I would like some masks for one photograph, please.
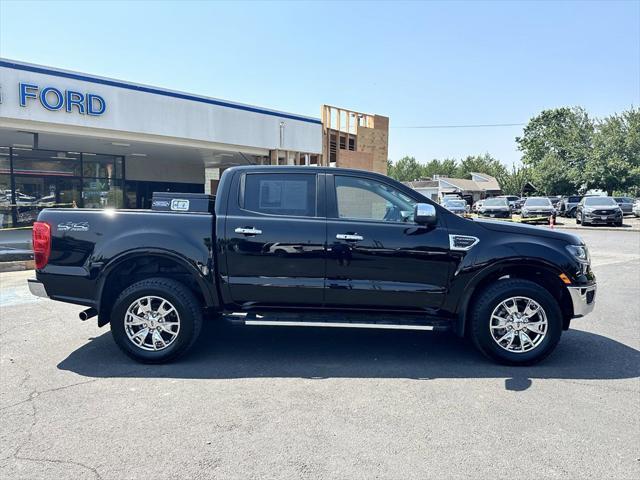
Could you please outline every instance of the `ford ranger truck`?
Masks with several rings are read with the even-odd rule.
[[[99,327],[109,324],[114,340],[127,355],[140,362],[155,363],[170,361],[189,350],[199,335],[203,321],[229,321],[241,324],[288,327],[330,327],[450,331],[470,338],[480,352],[500,363],[525,366],[542,360],[552,352],[573,318],[584,316],[594,308],[596,285],[587,248],[578,236],[539,227],[459,217],[415,191],[383,175],[355,170],[285,166],[247,166],[230,168],[223,173],[215,199],[202,195],[172,193],[154,196],[152,210],[43,209],[32,229],[37,278],[28,281],[32,294],[88,307],[79,316],[84,320],[96,316]]]

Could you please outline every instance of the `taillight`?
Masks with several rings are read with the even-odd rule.
[[[42,269],[47,265],[51,250],[51,228],[48,223],[36,221],[33,225],[32,237],[33,245],[34,257],[36,269]]]

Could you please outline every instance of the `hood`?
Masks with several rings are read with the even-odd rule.
[[[556,207],[550,206],[528,206],[524,205],[523,208],[529,210],[543,210],[541,211],[548,210],[552,210]]]
[[[482,211],[483,210],[508,210],[511,208],[508,206],[486,206],[484,205],[480,207]]]
[[[474,220],[475,223],[488,230],[507,233],[535,236],[554,239],[575,245],[580,245],[584,243],[579,236],[572,234],[555,230],[551,230],[544,227],[518,224],[500,221],[484,220]]]

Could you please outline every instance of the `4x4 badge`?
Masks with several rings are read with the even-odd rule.
[[[89,222],[66,222],[64,223],[59,223],[57,226],[58,231],[63,232],[71,231],[72,232],[84,232],[89,231]]]

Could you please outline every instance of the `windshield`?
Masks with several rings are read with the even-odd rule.
[[[633,200],[631,198],[625,197],[615,197],[615,201],[619,203],[632,203]]]
[[[616,206],[617,204],[615,200],[611,197],[589,197],[584,200],[584,204],[587,206]]]
[[[503,198],[496,198],[492,199],[488,199],[484,201],[483,205],[484,207],[497,206],[506,207],[507,203],[505,199]]]
[[[445,200],[444,205],[447,207],[460,207],[464,208],[466,206],[466,202],[463,200]]]
[[[570,196],[572,197],[568,197],[568,202],[573,203],[578,203],[581,201],[582,197],[578,196]]]
[[[551,201],[547,198],[530,198],[525,201],[525,206],[529,207],[533,206],[536,207],[542,207],[542,206],[546,207],[551,206]]]

